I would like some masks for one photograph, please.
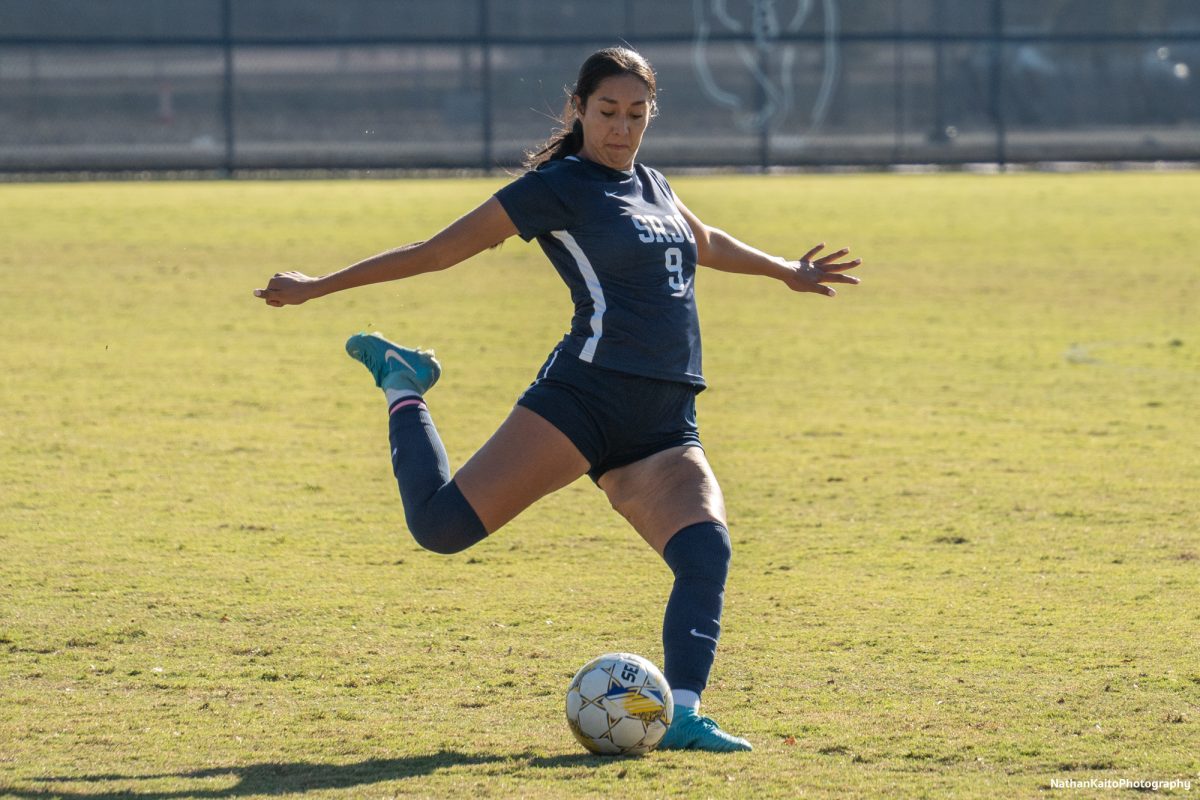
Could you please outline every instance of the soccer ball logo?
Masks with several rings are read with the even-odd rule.
[[[566,713],[568,724],[576,738],[591,752],[606,755],[639,755],[649,752],[657,746],[671,724],[674,706],[670,689],[662,673],[649,661],[637,655],[625,653],[610,653],[594,659],[583,666],[570,682],[566,696]]]

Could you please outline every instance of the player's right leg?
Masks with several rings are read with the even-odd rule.
[[[722,492],[701,447],[677,446],[605,473],[599,482],[615,509],[626,517],[647,542],[662,555],[675,577],[663,619],[664,671],[675,697],[675,716],[659,748],[728,752],[752,750],[750,742],[722,730],[712,719],[699,715],[700,699],[708,681],[720,635],[724,593],[731,555]]]
[[[423,398],[441,374],[440,366],[430,353],[400,347],[378,335],[359,335],[347,341],[347,353],[366,365],[387,395],[393,470],[397,480],[409,529],[417,542],[428,549],[447,554],[465,550],[502,526],[539,498],[574,481],[588,469],[588,462],[565,436],[545,420],[527,409],[517,407],[492,437],[452,479],[446,453]]]

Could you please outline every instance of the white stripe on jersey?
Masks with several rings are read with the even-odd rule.
[[[592,335],[585,344],[580,354],[580,359],[588,363],[592,362],[598,342],[603,332],[603,316],[606,309],[606,303],[600,282],[590,262],[573,237],[566,230],[551,232],[566,248],[576,262],[593,302],[593,313],[590,321]]]

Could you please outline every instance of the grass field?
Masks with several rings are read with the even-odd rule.
[[[388,463],[385,411],[368,375],[341,351],[347,334],[369,328],[437,350],[448,371],[429,399],[454,463],[461,463],[499,423],[570,319],[569,297],[541,253],[517,240],[446,273],[344,293],[297,308],[268,309],[250,295],[275,270],[328,271],[395,244],[423,238],[494,191],[500,181],[0,185],[0,745],[0,796],[17,798],[472,797],[940,797],[1129,796],[1095,788],[1056,790],[1061,781],[1200,781],[1200,447],[1200,174],[680,177],[674,188],[701,217],[765,249],[797,256],[818,240],[853,246],[864,283],[829,301],[760,279],[703,272],[698,283],[710,390],[699,398],[702,433],[728,499],[735,552],[721,647],[704,708],[757,750],[727,758],[666,752],[624,761],[589,757],[572,740],[562,717],[562,692],[577,666],[602,651],[632,650],[661,663],[659,625],[671,575],[585,479],[546,500],[477,548],[449,559],[420,551],[407,536]]]

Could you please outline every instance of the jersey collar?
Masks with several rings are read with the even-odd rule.
[[[627,170],[617,170],[598,163],[575,155],[571,155],[564,158],[564,160],[574,161],[586,165],[592,166],[601,170],[607,175],[613,179],[618,180],[626,180],[635,176],[635,169]]]

